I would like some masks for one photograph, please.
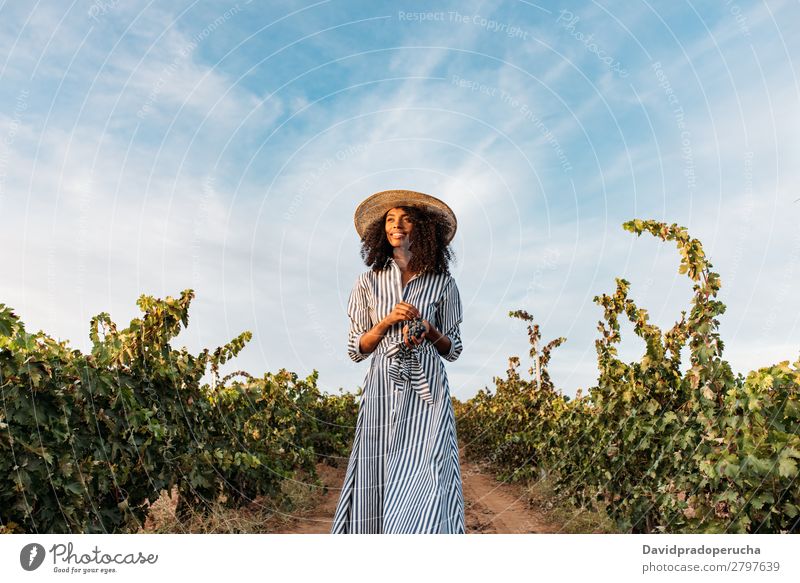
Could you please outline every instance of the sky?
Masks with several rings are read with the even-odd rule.
[[[188,327],[172,343],[195,352],[220,346],[247,329],[253,340],[223,370],[319,372],[319,386],[328,393],[362,387],[371,360],[353,363],[346,354],[348,296],[364,266],[352,215],[359,202],[376,191],[398,188],[426,192],[445,200],[459,218],[451,269],[463,302],[462,355],[446,365],[452,394],[464,400],[505,375],[509,356],[521,356],[523,377],[531,365],[526,324],[507,313],[521,308],[533,314],[545,341],[562,336],[568,340],[553,353],[549,374],[567,396],[593,385],[598,375],[595,347],[602,311],[592,298],[614,291],[616,276],[631,281],[630,296],[665,330],[690,308],[691,282],[679,273],[676,247],[622,230],[622,223],[635,217],[679,224],[700,240],[723,285],[719,296],[728,309],[719,320],[725,355],[737,373],[800,357],[800,98],[798,2],[340,2],[123,2],[0,2],[0,302],[12,307],[31,333],[40,329],[82,351],[90,350],[89,320],[104,311],[121,327],[140,314],[135,302],[140,295],[177,296],[186,288],[195,290]],[[619,353],[626,362],[640,359],[645,346],[626,321]]]

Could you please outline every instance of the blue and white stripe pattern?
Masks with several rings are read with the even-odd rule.
[[[443,359],[455,362],[462,350],[459,324],[462,320],[462,305],[456,282],[450,275],[427,273],[415,275],[403,288],[400,269],[392,258],[388,267],[380,272],[366,271],[359,276],[351,293],[348,305],[349,324],[348,351],[351,359],[358,363],[369,356],[359,350],[359,338],[390,312],[398,302],[405,301],[416,307],[424,318],[450,339],[451,347],[447,355],[440,355],[428,339],[409,352],[401,348],[403,323],[393,324],[375,350],[364,382],[353,445],[342,489],[330,533],[465,533],[464,508],[455,421]]]

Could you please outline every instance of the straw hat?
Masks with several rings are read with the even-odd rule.
[[[456,217],[451,208],[438,198],[419,192],[408,190],[387,190],[373,194],[361,202],[355,211],[354,220],[356,230],[360,238],[363,239],[368,226],[382,217],[390,209],[401,206],[423,207],[443,215],[449,224],[447,235],[447,243],[451,241],[457,229],[457,222]]]

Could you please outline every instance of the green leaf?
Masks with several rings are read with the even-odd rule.
[[[786,478],[795,477],[798,472],[797,465],[794,459],[787,456],[781,456],[779,463],[779,475]]]
[[[745,460],[747,465],[753,469],[756,474],[760,476],[765,475],[769,473],[773,465],[768,461],[770,460],[761,459],[753,455],[748,455]]]
[[[768,492],[763,492],[754,496],[751,501],[751,504],[754,509],[761,509],[766,503],[773,504],[774,502],[774,498],[772,494]]]
[[[80,495],[85,493],[85,488],[81,483],[77,482],[69,482],[64,485],[64,488],[68,491]]]

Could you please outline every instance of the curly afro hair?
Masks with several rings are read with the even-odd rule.
[[[421,273],[425,272],[449,274],[449,262],[456,257],[447,242],[448,221],[441,213],[421,207],[401,205],[395,208],[403,208],[413,226],[409,248],[413,252],[407,268],[414,273]],[[385,225],[388,211],[366,229],[361,247],[361,256],[367,265],[377,272],[387,268],[393,255],[393,248],[387,239]]]

